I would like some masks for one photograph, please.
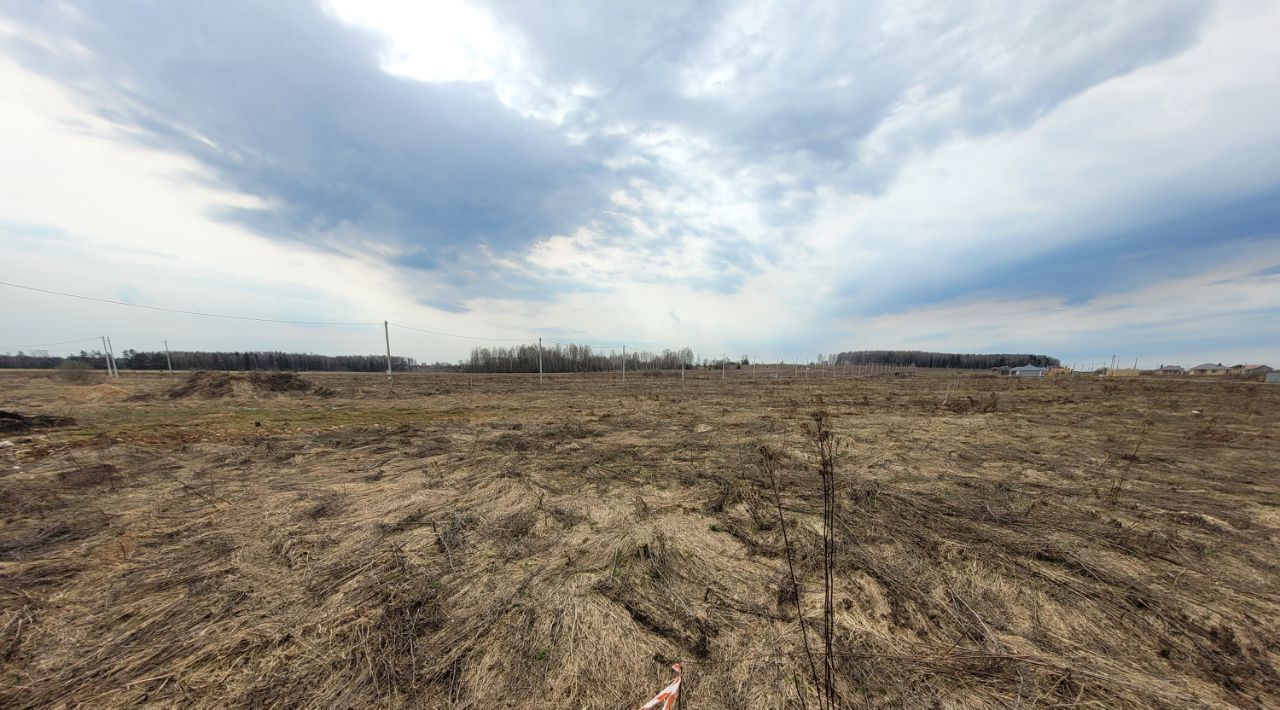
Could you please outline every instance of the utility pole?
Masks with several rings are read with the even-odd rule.
[[[172,376],[173,374],[173,369],[170,354],[169,347],[167,343],[167,339],[164,339],[164,344],[166,357],[166,361],[169,375]]]
[[[727,358],[727,354],[722,352],[722,382],[725,378],[725,373]]]
[[[106,335],[105,340],[106,340],[107,356],[109,361],[110,375],[118,378],[119,376],[118,367],[115,360],[110,337]]]
[[[539,377],[539,383],[541,384],[543,381],[543,367],[542,344],[542,340],[540,336],[538,339],[538,355]]]
[[[388,390],[388,396],[393,392],[393,379],[391,354],[389,342],[389,323],[384,319],[384,335],[386,346],[386,363],[387,367],[386,371]]]
[[[102,344],[104,360],[107,370],[108,377],[112,376],[112,371],[111,362],[107,352],[106,336],[100,336]]]

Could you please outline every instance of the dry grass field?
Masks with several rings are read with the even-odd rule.
[[[0,530],[0,707],[637,708],[669,680],[672,660],[685,664],[684,709],[817,707],[795,608],[801,608],[812,644],[823,627],[822,490],[814,453],[813,412],[822,410],[842,442],[836,469],[833,661],[841,707],[970,708],[1005,707],[1279,707],[1280,698],[1280,387],[1218,381],[1076,378],[1026,382],[962,373],[774,380],[744,371],[694,377],[588,376],[401,375],[390,398],[381,376],[309,374],[302,378],[133,374],[94,385],[70,385],[44,372],[0,372],[0,409],[46,420],[1,419]],[[776,502],[785,517],[800,594],[791,586]],[[762,446],[777,461],[778,501],[762,466]]]

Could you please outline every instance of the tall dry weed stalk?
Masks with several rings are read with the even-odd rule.
[[[820,680],[817,668],[818,664],[810,641],[801,603],[802,593],[795,569],[795,557],[783,511],[778,475],[779,455],[767,446],[759,447],[760,465],[768,478],[773,495],[779,526],[783,539],[794,606],[800,626],[803,647],[812,685],[818,698],[819,710],[835,710],[837,706],[833,642],[834,630],[834,576],[837,546],[835,536],[836,496],[835,472],[842,442],[831,430],[829,413],[819,408],[811,413],[813,445],[822,486],[823,508],[822,532],[823,536],[823,616],[821,660],[822,674]],[[796,683],[802,705],[805,700]]]
[[[1121,471],[1116,477],[1109,492],[1110,499],[1113,503],[1122,491],[1125,484],[1128,480],[1134,463],[1139,460],[1139,452],[1152,425],[1151,421],[1147,419],[1135,440],[1132,452],[1121,456],[1125,463]]]
[[[819,408],[811,414],[814,424],[813,441],[823,488],[823,526],[824,618],[823,636],[824,646],[824,699],[826,708],[836,708],[834,659],[833,650],[834,606],[833,600],[836,547],[834,526],[836,501],[835,478],[836,461],[841,445],[840,439],[834,435],[829,426],[829,413]]]
[[[773,495],[787,561],[792,598],[800,627],[803,646],[810,674],[810,679],[816,692],[822,699],[821,686],[818,679],[817,668],[810,643],[801,605],[801,588],[795,572],[795,557],[788,533],[782,505],[777,477],[778,454],[766,446],[761,446],[759,450],[761,467],[768,477]],[[804,695],[797,682],[797,694],[803,706]]]

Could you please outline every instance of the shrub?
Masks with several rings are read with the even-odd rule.
[[[74,360],[68,359],[60,363],[56,368],[58,378],[67,383],[80,385],[93,383],[99,379],[99,374],[90,363],[80,360]]]

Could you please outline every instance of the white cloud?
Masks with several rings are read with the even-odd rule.
[[[200,164],[183,156],[139,149],[119,136],[118,128],[82,111],[59,85],[25,72],[0,56],[0,154],[6,155],[6,168],[0,171],[0,271],[8,281],[109,298],[128,292],[137,302],[174,308],[272,318],[310,320],[449,319],[415,304],[412,294],[389,281],[385,265],[373,258],[353,258],[270,240],[210,216],[218,207],[255,205],[256,197],[214,189]],[[4,344],[51,342],[107,331],[127,335],[116,346],[168,337],[175,347],[303,347],[323,351],[377,352],[377,338],[344,328],[330,330],[194,318],[63,299],[4,288],[0,300],[0,321]],[[455,345],[448,352],[456,356],[466,349]],[[456,322],[452,325],[464,331],[471,323]]]
[[[1274,360],[1276,342],[1241,346],[1236,342],[1242,329],[1264,333],[1280,332],[1280,239],[1255,243],[1223,263],[1194,276],[1163,280],[1139,289],[1119,289],[1081,303],[1069,303],[1058,297],[965,299],[859,321],[854,325],[868,338],[889,346],[913,349],[940,348],[956,351],[971,351],[1013,348],[1028,341],[1043,344],[1041,349],[1079,359],[1091,354],[1098,360],[1117,353],[1126,361],[1139,356],[1141,366],[1151,367],[1174,360]],[[1151,352],[1153,340],[1159,350]]]
[[[641,22],[610,61],[590,66],[591,53],[573,45],[549,54],[544,37],[498,13],[457,2],[418,4],[336,2],[331,9],[343,22],[385,35],[384,69],[413,82],[468,82],[493,91],[507,106],[579,145],[609,145],[593,153],[618,180],[602,210],[562,234],[536,234],[509,251],[478,243],[456,272],[402,269],[388,265],[420,245],[411,234],[371,234],[352,221],[298,235],[298,245],[210,216],[222,208],[262,206],[262,197],[219,187],[215,171],[194,157],[141,148],[138,131],[93,116],[73,91],[0,58],[0,151],[10,163],[0,174],[0,231],[8,280],[189,308],[279,317],[391,320],[438,330],[506,338],[555,332],[589,341],[720,351],[780,350],[790,356],[854,347],[972,348],[1003,343],[1020,350],[1091,347],[1123,333],[1165,348],[1196,338],[1244,342],[1262,312],[1280,309],[1274,277],[1249,277],[1229,254],[1209,254],[1197,275],[1168,274],[1152,263],[1140,284],[1106,283],[1084,301],[1064,297],[1060,280],[1004,290],[1001,275],[1052,254],[1280,188],[1280,84],[1265,68],[1280,65],[1280,48],[1269,35],[1280,15],[1274,2],[1218,5],[1194,45],[1171,56],[1125,46],[1162,22],[1162,5],[1021,6],[973,13],[934,6],[890,5],[853,18],[765,3],[746,3],[699,31]],[[248,326],[132,312],[4,291],[3,330],[51,341],[107,326],[197,339],[207,347],[305,347],[328,352],[377,350],[366,334]],[[404,332],[395,337],[422,359],[459,358],[473,343]],[[1200,303],[1196,317],[1169,316],[1153,303],[1180,296]],[[441,292],[471,311],[452,314],[427,307]],[[1253,346],[1251,360],[1280,360],[1275,341]],[[59,242],[21,225],[48,225],[70,236]],[[210,142],[200,124],[167,127]],[[935,289],[949,300],[923,305],[914,295]],[[523,285],[517,297],[496,295],[504,279]],[[1273,258],[1272,242],[1260,239],[1254,261]],[[474,181],[477,205],[490,204],[482,181]],[[29,32],[11,22],[0,35]],[[595,36],[591,51],[610,43]]]

